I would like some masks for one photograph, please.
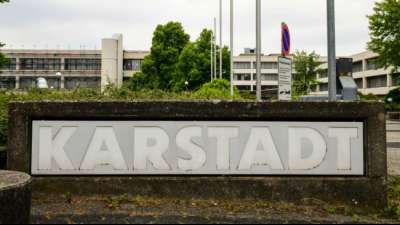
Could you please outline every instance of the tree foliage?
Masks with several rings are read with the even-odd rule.
[[[314,52],[310,53],[310,54],[304,51],[297,51],[294,56],[294,65],[296,72],[294,76],[293,87],[294,96],[298,96],[305,95],[309,94],[314,86],[318,85],[317,78],[317,74],[322,71],[318,67],[322,64],[319,59],[321,57]]]
[[[212,38],[212,31],[210,30],[204,29],[201,33],[198,39],[194,42],[187,45],[181,54],[174,77],[174,90],[179,91],[187,89],[190,90],[195,90],[199,88],[204,84],[210,81],[211,77],[211,49],[210,49]],[[229,77],[230,55],[229,49],[226,47],[222,49],[223,57],[223,72],[224,78]],[[218,53],[217,62],[217,73],[219,73],[219,55]],[[217,49],[219,50],[219,45]]]
[[[210,81],[211,77],[211,51],[212,31],[205,29],[203,30],[196,41],[192,42],[189,41],[189,35],[185,34],[181,24],[175,22],[171,22],[165,25],[159,25],[154,33],[153,41],[150,55],[145,58],[142,68],[142,73],[136,74],[129,84],[129,88],[133,90],[148,89],[158,89],[178,91],[195,90],[199,89],[202,85]],[[229,78],[230,74],[230,52],[227,46],[222,49],[223,71],[223,78]],[[217,72],[219,75],[219,54],[217,54]],[[216,50],[220,50],[219,45]]]
[[[368,48],[379,55],[376,61],[378,66],[387,68],[392,67],[397,71],[400,67],[400,0],[382,0],[384,1],[377,2],[374,8],[374,14],[368,17],[370,25],[369,24],[371,40],[368,44]]]
[[[0,69],[7,65],[9,62],[7,58],[0,52]],[[3,3],[9,2],[9,0],[0,0],[0,4]],[[4,44],[0,42],[0,48],[4,46]]]
[[[175,71],[181,53],[190,40],[190,36],[186,34],[181,24],[176,22],[170,22],[165,25],[158,25],[153,35],[152,45],[150,54],[144,60],[142,67],[143,77],[146,81],[146,88],[161,89],[166,90],[171,88],[172,82],[172,77]]]

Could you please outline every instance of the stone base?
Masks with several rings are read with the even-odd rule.
[[[30,221],[31,199],[31,179],[29,175],[23,173],[7,171],[0,171],[0,224],[28,224]]]

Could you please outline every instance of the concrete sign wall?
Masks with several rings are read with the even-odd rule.
[[[250,199],[273,201],[300,201],[306,198],[318,199],[327,202],[354,205],[354,201],[366,206],[378,209],[385,207],[387,198],[387,162],[385,116],[384,104],[367,102],[266,102],[184,101],[138,101],[134,102],[18,102],[10,103],[8,169],[30,173],[33,179],[33,191],[42,194],[58,194],[62,193],[111,195],[126,194],[177,198]]]
[[[133,121],[114,122],[94,121],[33,121],[32,140],[32,175],[100,175],[139,174],[206,174],[275,175],[364,175],[363,123],[317,122],[213,122]]]

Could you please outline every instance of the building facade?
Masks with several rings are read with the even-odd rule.
[[[7,67],[0,70],[0,89],[9,89],[25,90],[37,87],[37,78],[45,78],[50,89],[73,89],[78,87],[85,88],[99,88],[110,84],[120,87],[124,81],[133,77],[136,73],[141,71],[141,67],[144,59],[149,53],[148,51],[129,51],[123,50],[123,38],[121,34],[117,34],[110,38],[102,39],[102,50],[13,50],[9,49],[1,50],[11,62]],[[377,56],[369,51],[351,56],[353,63],[353,76],[359,88],[360,92],[364,94],[385,95],[391,90],[399,86],[400,73],[391,74],[391,69],[381,69],[376,67],[374,60]],[[234,78],[233,83],[239,90],[254,92],[256,88],[256,57],[254,50],[246,48],[244,53],[234,57]],[[270,96],[277,96],[278,86],[278,55],[263,55],[261,64],[262,70],[262,92]],[[327,61],[326,57],[321,57],[321,66],[322,72],[317,77],[319,84],[313,91],[312,95],[326,95],[328,91]],[[295,67],[292,72],[295,73]]]
[[[368,51],[350,56],[353,60],[353,71],[352,75],[356,82],[359,89],[359,92],[365,95],[371,94],[379,96],[383,96],[387,94],[392,90],[398,88],[400,84],[399,82],[400,74],[398,73],[392,73],[392,68],[385,69],[377,67],[375,62],[374,62],[378,55],[369,51]],[[324,95],[328,94],[328,80],[327,73],[325,72],[318,75],[318,80],[319,84],[314,94],[319,95]],[[325,70],[327,65],[323,65]]]
[[[144,58],[148,53],[147,51],[122,51],[122,35],[116,35],[112,38],[103,40],[102,50],[33,50],[5,49],[0,51],[10,60],[10,64],[4,68],[0,70],[0,89],[5,89],[10,90],[14,89],[21,90],[26,90],[37,87],[37,82],[38,78],[46,78],[49,88],[54,89],[63,89],[70,90],[78,87],[85,88],[100,88],[102,85],[113,84],[117,86],[121,86],[123,81],[132,77],[135,73],[139,72]]]

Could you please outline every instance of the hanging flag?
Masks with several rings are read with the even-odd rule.
[[[291,45],[291,40],[289,28],[287,24],[286,23],[282,23],[282,56],[286,57],[290,55]]]

